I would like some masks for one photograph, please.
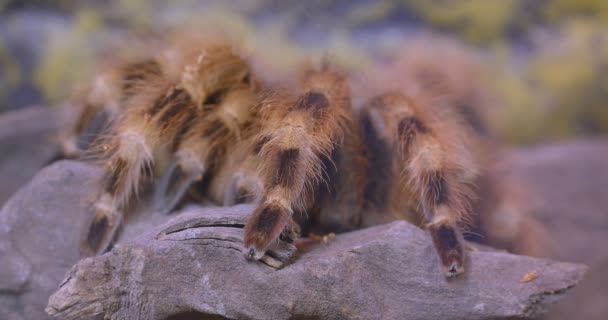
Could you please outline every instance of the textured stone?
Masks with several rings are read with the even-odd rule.
[[[26,319],[44,319],[48,318],[44,312],[48,297],[56,288],[70,266],[78,261],[80,232],[86,219],[83,210],[88,197],[94,190],[92,180],[100,174],[92,167],[76,162],[60,162],[43,170],[30,182],[13,196],[0,211],[0,315],[15,313]]]
[[[266,264],[247,261],[241,251],[242,225],[253,207],[247,205],[225,208],[188,206],[178,215],[166,216],[144,211],[132,217],[114,249],[107,254],[78,261],[78,245],[86,222],[85,207],[92,197],[99,170],[78,162],[61,161],[43,170],[11,199],[0,212],[0,252],[3,263],[10,267],[0,269],[0,314],[9,314],[12,319],[46,319],[44,308],[56,319],[144,319],[232,318],[283,319],[289,318],[326,319],[344,318],[357,319],[419,319],[440,318],[445,319],[532,318],[543,314],[549,306],[580,281],[585,271],[584,266],[512,255],[506,252],[470,251],[467,273],[449,282],[441,276],[432,242],[425,232],[405,222],[397,222],[339,235],[328,243],[298,253],[292,261],[278,270]],[[530,271],[538,272],[538,278],[525,283],[519,280]]]
[[[575,141],[512,151],[504,161],[509,165],[506,174],[518,176],[530,190],[529,215],[538,221],[545,236],[544,241],[536,241],[540,247],[528,252],[522,249],[521,253],[534,255],[539,257],[583,263],[590,268],[585,280],[550,312],[546,319],[559,320],[564,319],[605,319],[608,312],[608,278],[605,272],[608,268],[608,181],[608,141],[598,139]]]
[[[311,319],[470,319],[535,318],[546,312],[547,308],[580,280],[585,270],[583,266],[512,255],[504,252],[471,251],[468,271],[465,275],[450,281],[441,276],[435,251],[427,234],[409,223],[397,222],[340,235],[326,245],[320,245],[300,255],[279,271],[264,264],[245,261],[240,245],[225,239],[227,235],[242,237],[242,230],[239,226],[229,227],[219,218],[229,215],[241,215],[243,222],[252,209],[249,205],[229,208],[190,208],[189,221],[217,216],[217,225],[184,227],[181,216],[118,246],[111,253],[80,261],[70,272],[59,290],[50,299],[47,311],[59,319],[101,319],[105,316],[120,319],[170,319],[187,312],[194,316],[217,316],[229,318],[278,319],[304,318]],[[535,270],[539,277],[523,284],[520,278]],[[166,229],[173,230],[170,234],[164,234]]]
[[[53,141],[60,124],[58,114],[54,109],[42,107],[31,107],[21,110],[0,114],[0,175],[2,179],[0,186],[0,205],[4,204],[9,197],[32,178],[58,151],[57,144]]]

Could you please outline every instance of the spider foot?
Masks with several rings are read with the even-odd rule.
[[[101,254],[109,250],[115,238],[121,223],[122,218],[120,214],[115,210],[97,204],[90,207],[92,212],[89,213],[92,218],[85,235],[84,240],[81,245],[81,254],[85,256],[91,256]]]
[[[280,205],[271,203],[269,204],[264,204],[256,209],[248,221],[245,227],[245,232],[244,241],[246,258],[253,260],[261,260],[270,246],[278,240],[283,232],[286,238],[294,236],[293,230],[290,210]],[[289,224],[288,231],[284,231]]]
[[[463,273],[464,271],[465,252],[462,237],[459,231],[452,225],[448,223],[438,223],[436,224],[431,224],[428,229],[431,234],[434,244],[440,259],[441,267],[442,272],[446,278],[451,278]]]

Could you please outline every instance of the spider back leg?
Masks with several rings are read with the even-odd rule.
[[[364,109],[370,119],[374,119],[383,137],[394,150],[393,170],[397,172],[399,179],[396,184],[402,192],[412,194],[420,205],[434,244],[440,258],[442,271],[448,278],[464,272],[465,256],[462,236],[459,227],[461,223],[466,221],[470,212],[469,203],[471,192],[470,183],[476,171],[467,148],[466,130],[448,118],[434,113],[433,106],[424,102],[398,93],[387,93],[371,100]]]
[[[94,141],[96,136],[103,132],[120,113],[125,101],[140,90],[142,85],[150,78],[161,76],[162,72],[161,67],[155,59],[143,58],[120,64],[96,76],[89,87],[72,99],[70,112],[77,113],[73,123],[69,125],[65,131],[60,133],[61,147],[61,154],[57,155],[56,159],[67,158],[75,158],[81,155]]]

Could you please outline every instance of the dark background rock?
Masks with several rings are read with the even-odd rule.
[[[608,312],[608,277],[605,272],[608,268],[608,201],[608,141],[599,140],[582,140],[531,148],[515,150],[504,159],[508,166],[505,174],[515,176],[524,183],[530,192],[528,214],[539,222],[545,239],[536,241],[541,246],[528,251],[525,246],[517,253],[534,255],[540,257],[583,263],[590,267],[589,272],[582,283],[547,315],[546,319],[605,319]]]
[[[0,184],[0,205],[4,204],[12,194],[25,184],[57,153],[56,134],[61,125],[55,109],[40,107],[31,107],[21,110],[0,114],[0,176],[3,180]]]

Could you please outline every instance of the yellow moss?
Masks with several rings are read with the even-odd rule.
[[[145,0],[112,0],[108,5],[110,12],[110,16],[126,23],[129,29],[134,32],[143,32],[151,30],[154,24],[154,2]]]
[[[543,9],[544,16],[551,22],[560,22],[567,18],[574,16],[583,16],[588,18],[590,17],[598,19],[603,22],[608,22],[608,1],[602,0],[554,0],[546,2],[546,3]]]
[[[340,67],[350,70],[357,71],[364,70],[365,66],[370,65],[371,61],[369,57],[357,47],[349,37],[348,33],[344,32],[335,32],[330,38],[329,45],[327,49],[327,52]]]
[[[434,27],[454,33],[469,43],[486,44],[485,49],[493,49],[485,81],[496,94],[496,100],[500,106],[490,117],[491,125],[503,138],[515,143],[532,143],[556,137],[567,137],[591,130],[608,131],[608,73],[604,71],[608,66],[608,0],[546,0],[532,6],[540,10],[533,13],[521,11],[529,5],[522,0],[380,0],[363,4],[351,4],[346,14],[346,27],[360,26],[380,21],[402,6]],[[267,68],[269,73],[287,74],[310,56],[314,62],[320,56],[325,56],[346,69],[357,71],[364,70],[371,60],[350,37],[348,29],[328,29],[325,34],[329,40],[327,44],[305,48],[294,42],[289,33],[300,26],[302,21],[332,25],[327,9],[336,5],[329,0],[305,2],[290,7],[281,2],[258,0],[246,2],[246,6],[233,11],[226,2],[216,1],[205,3],[205,10],[187,10],[201,5],[195,0],[187,0],[169,4],[157,1],[135,0],[112,0],[106,3],[92,5],[99,10],[88,9],[76,10],[74,29],[53,35],[49,38],[39,69],[36,73],[36,82],[52,102],[61,100],[94,69],[98,49],[103,46],[98,34],[105,34],[103,21],[111,20],[137,33],[152,31],[165,31],[167,27],[181,30],[185,33],[220,29],[252,53],[263,68]],[[550,33],[543,35],[546,39],[524,55],[517,51],[507,34],[513,26],[520,26],[528,21],[541,24],[548,21],[556,26]],[[276,20],[272,19],[259,29],[244,15],[257,13],[272,7],[278,10],[289,9]],[[20,79],[19,68],[8,66],[0,49],[0,66],[8,76],[0,80]],[[159,11],[164,7],[171,7],[170,15]],[[12,84],[2,84],[0,90],[10,90]],[[540,11],[541,19],[535,16]]]
[[[490,118],[490,125],[494,130],[503,140],[518,144],[527,144],[536,142],[540,135],[541,128],[540,124],[543,120],[539,102],[530,84],[526,82],[521,74],[504,69],[493,69],[487,71],[485,76],[486,82],[496,94],[496,102],[499,106]],[[500,73],[499,77],[495,76]]]
[[[598,129],[602,132],[608,132],[608,102],[602,101],[603,102],[598,101],[598,105],[593,108],[592,109],[590,113],[591,117],[596,120],[596,124]]]
[[[58,102],[69,96],[75,86],[82,84],[92,73],[95,65],[96,57],[96,52],[92,37],[92,33],[87,32],[92,25],[88,22],[83,22],[77,19],[78,23],[75,24],[75,28],[68,30],[52,33],[47,40],[38,68],[35,73],[35,82],[42,91],[49,102],[54,103]],[[77,28],[80,26],[84,26],[83,30]]]
[[[294,44],[285,34],[286,29],[285,25],[280,22],[275,22],[261,29],[256,29],[249,20],[237,12],[218,6],[210,6],[206,11],[182,11],[178,17],[178,21],[174,21],[170,27],[176,31],[188,34],[201,30],[214,33],[220,32],[236,43],[248,54],[254,54],[257,52],[264,52],[263,56],[256,57],[267,67],[284,71],[297,65],[299,59],[303,58],[303,53],[300,48],[296,48]]]
[[[95,10],[91,9],[84,9],[77,12],[75,16],[75,28],[81,32],[86,33],[100,31],[104,26],[102,18]]]
[[[382,1],[377,1],[358,6],[352,9],[348,15],[347,19],[350,23],[349,24],[353,26],[358,26],[380,21],[385,18],[397,7],[397,2],[393,0],[380,0]]]
[[[434,26],[458,32],[468,41],[475,43],[480,43],[492,41],[503,36],[506,32],[509,25],[515,17],[515,10],[519,4],[519,0],[478,0],[456,1],[434,0],[406,0],[405,3],[415,12],[420,15]]]
[[[2,13],[7,5],[8,5],[8,0],[0,0],[0,13]]]
[[[222,7],[210,6],[207,10],[201,11],[183,11],[179,17],[178,21],[174,22],[173,28],[185,33],[192,32],[199,30],[208,32],[211,30],[219,31],[225,34],[235,41],[239,42],[241,46],[247,47],[249,42],[254,36],[254,26],[242,15],[237,12]]]
[[[327,46],[307,48],[298,45],[287,36],[283,28],[276,24],[274,24],[258,31],[254,36],[254,40],[251,44],[251,51],[256,53],[258,59],[264,67],[270,68],[270,72],[276,73],[279,75],[286,75],[301,65],[303,61],[319,61],[323,58],[327,58],[338,66],[350,70],[357,71],[361,70],[370,63],[370,58],[363,53],[349,38],[347,32],[334,32],[328,36],[330,39]]]
[[[570,137],[582,131],[602,129],[601,123],[608,122],[607,113],[599,111],[604,107],[604,102],[608,97],[606,90],[606,83],[608,79],[603,70],[608,64],[608,57],[605,53],[608,49],[608,37],[596,24],[585,21],[575,21],[563,25],[560,39],[543,45],[541,51],[531,59],[529,78],[540,86],[546,97],[544,103],[547,107],[547,118],[552,120],[545,123],[544,127],[548,135],[559,137]]]
[[[507,45],[501,46],[491,54],[496,59],[488,67],[486,83],[494,87],[497,99],[502,106],[501,111],[493,116],[492,125],[501,136],[514,143],[531,143],[551,139],[571,137],[585,133],[608,132],[608,109],[605,101],[608,101],[608,74],[604,71],[608,64],[608,36],[603,30],[602,24],[596,22],[578,20],[562,24],[557,34],[553,34],[537,40],[536,47],[524,60],[513,56],[515,51]],[[518,60],[519,68],[515,69],[513,61]]]
[[[285,73],[289,70],[299,65],[306,56],[302,49],[294,44],[286,35],[280,25],[273,24],[259,30],[251,45],[251,49],[258,54],[262,63],[280,73]]]
[[[571,95],[576,93],[594,80],[597,76],[595,67],[588,53],[584,52],[573,52],[573,53],[552,57],[546,57],[541,59],[532,66],[531,73],[531,78],[540,83],[546,88],[559,95]]]

